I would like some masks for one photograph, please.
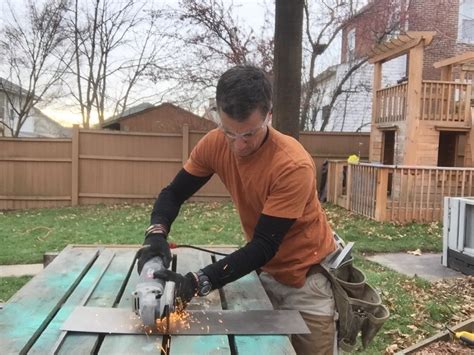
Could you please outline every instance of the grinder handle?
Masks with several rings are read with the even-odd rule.
[[[140,274],[140,280],[146,281],[154,278],[154,274],[156,271],[160,271],[165,269],[163,262],[161,257],[157,256],[155,256],[149,260],[145,263],[142,270]]]

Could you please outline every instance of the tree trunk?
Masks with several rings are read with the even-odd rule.
[[[275,11],[274,82],[273,113],[273,123],[274,127],[283,133],[299,138],[299,121],[301,90],[302,43],[303,10],[304,0],[296,0],[292,1],[282,0],[276,0]]]

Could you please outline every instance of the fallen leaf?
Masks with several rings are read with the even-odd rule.
[[[389,346],[385,349],[385,354],[389,355],[394,354],[397,349],[398,351],[398,346],[397,344],[393,344]]]

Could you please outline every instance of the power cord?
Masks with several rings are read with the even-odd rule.
[[[222,256],[227,256],[230,254],[226,253],[219,252],[212,250],[203,248],[191,245],[179,244],[173,243],[171,242],[169,243],[170,249],[181,248],[188,248],[197,250],[205,252]]]

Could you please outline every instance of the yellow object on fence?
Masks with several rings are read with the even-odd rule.
[[[360,160],[359,156],[358,156],[355,154],[348,156],[347,162],[350,164],[359,164],[359,160]]]

